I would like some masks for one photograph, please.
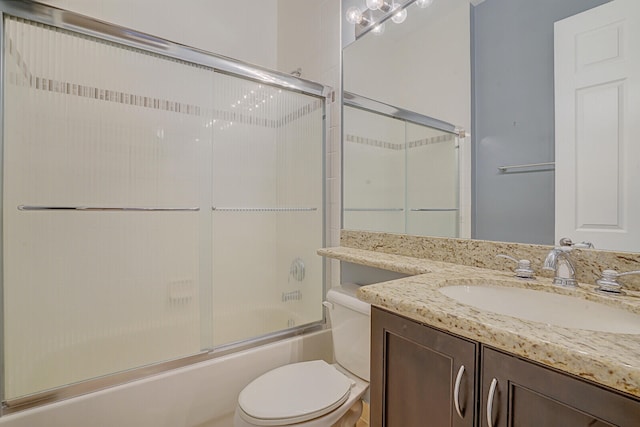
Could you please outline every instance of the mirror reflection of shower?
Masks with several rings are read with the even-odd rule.
[[[458,136],[453,126],[434,120],[433,127],[356,106],[344,105],[343,162],[343,228],[350,229],[448,237],[459,237]],[[355,95],[347,93],[345,104],[349,104]]]

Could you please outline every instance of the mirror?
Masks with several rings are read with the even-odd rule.
[[[408,17],[402,25],[387,21],[383,35],[368,33],[355,41],[343,35],[343,90],[443,120],[470,131],[472,135],[472,190],[471,237],[480,239],[552,245],[555,240],[555,161],[554,23],[609,2],[609,0],[483,0],[434,0],[431,6],[422,10],[414,5],[407,7]],[[640,252],[640,238],[636,247],[617,247],[613,244],[602,245],[594,238],[595,248]],[[499,167],[541,164],[541,166],[501,171]],[[343,8],[365,1],[343,0]],[[344,114],[343,130],[349,128],[349,116]],[[344,180],[349,179],[348,165],[345,161]],[[353,30],[353,26],[344,22],[343,31]],[[346,191],[343,206],[349,206]],[[345,228],[359,228],[345,222]]]
[[[464,0],[447,0],[422,8],[412,5],[407,8],[407,17],[401,25],[387,20],[383,34],[368,33],[343,49],[343,87],[344,91],[343,128],[343,224],[345,228],[447,237],[460,237],[460,218],[459,177],[460,143],[456,129],[469,127],[470,119],[470,60],[459,55],[460,47],[468,51],[469,41],[468,33],[454,31],[458,25],[469,27],[469,3]],[[452,40],[448,46],[424,41],[441,39],[444,33]],[[356,96],[364,96],[384,105],[368,102],[353,101]]]

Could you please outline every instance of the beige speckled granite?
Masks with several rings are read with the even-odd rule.
[[[320,249],[316,252],[322,256],[333,258],[356,264],[369,266],[391,271],[412,275],[427,273],[431,271],[423,259],[399,255],[389,254],[381,254],[378,256],[370,251],[348,248],[339,247],[337,248],[328,248]]]
[[[519,259],[529,259],[538,276],[553,277],[553,272],[541,270],[542,264],[552,246],[464,239],[429,237],[373,232],[341,230],[341,246],[352,248],[441,261],[464,265],[506,271],[511,271],[516,263],[502,258],[496,258],[497,254],[506,254]],[[594,284],[603,269],[614,269],[620,272],[640,270],[640,253],[619,252],[588,249],[574,249],[570,255],[576,268],[576,276],[579,282]],[[620,281],[626,288],[640,290],[640,275],[623,276]]]
[[[359,297],[365,301],[412,319],[480,342],[635,396],[640,397],[640,335],[615,334],[564,328],[497,314],[459,303],[437,291],[443,286],[464,284],[475,285],[486,284],[521,287],[574,296],[625,309],[640,314],[640,293],[634,292],[623,298],[603,296],[591,292],[593,285],[581,284],[574,291],[551,285],[551,280],[547,278],[532,280],[516,279],[511,273],[367,250],[339,247],[318,250],[321,255],[355,263],[416,275],[411,277],[360,287]]]

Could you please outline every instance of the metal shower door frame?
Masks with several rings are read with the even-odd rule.
[[[159,55],[207,67],[215,71],[319,98],[323,100],[322,172],[322,246],[326,245],[327,194],[326,175],[326,140],[329,134],[329,110],[334,93],[331,87],[297,77],[174,42],[124,27],[108,23],[72,12],[27,0],[0,0],[0,100],[4,112],[5,43],[4,28],[5,17],[10,16],[31,21]],[[66,399],[199,362],[212,359],[245,349],[326,328],[326,315],[323,311],[322,320],[308,324],[202,352],[194,355],[119,372],[23,397],[5,401],[4,381],[0,381],[0,417],[7,414]],[[3,280],[3,230],[0,226],[0,319],[4,319]],[[4,141],[4,114],[0,114],[0,165],[3,165]],[[4,328],[0,328],[0,372],[4,373]],[[323,296],[326,292],[326,262],[323,257],[322,280]],[[0,174],[0,224],[3,224],[2,201],[2,189],[3,179]]]

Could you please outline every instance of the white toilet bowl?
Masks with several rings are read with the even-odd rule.
[[[234,418],[234,427],[279,426],[308,427],[354,426],[362,411],[362,397],[368,391],[370,342],[369,333],[370,305],[358,300],[355,296],[356,285],[344,285],[340,289],[330,290],[325,304],[329,310],[332,326],[332,335],[337,363],[332,365],[320,360],[290,364],[272,370],[255,379],[243,389],[239,396]]]
[[[352,427],[360,417],[362,396],[367,391],[369,384],[360,378],[324,361],[318,360],[287,365],[268,372],[250,383],[240,394],[234,417],[234,427],[277,426],[316,427],[327,427],[335,425],[340,421]]]

